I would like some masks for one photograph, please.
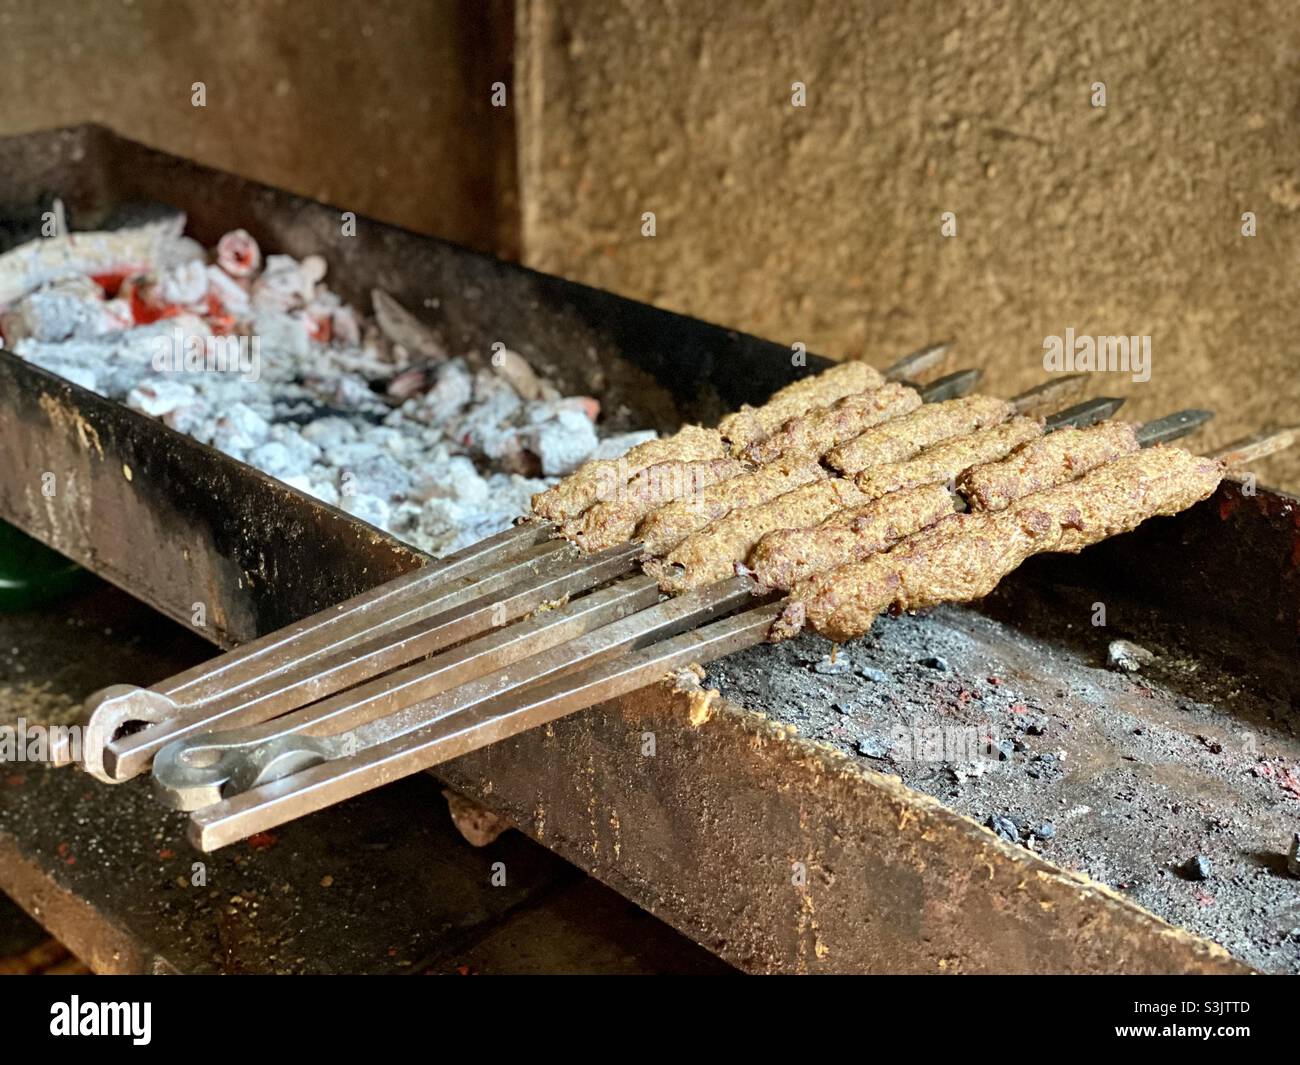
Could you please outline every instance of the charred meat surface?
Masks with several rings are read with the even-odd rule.
[[[812,528],[782,528],[765,535],[750,553],[746,565],[760,585],[767,588],[786,590],[812,575],[850,563],[887,549],[902,538],[934,524],[954,511],[954,500],[944,484],[932,484],[899,491],[869,503],[839,512]]]
[[[1072,552],[1131,529],[1151,517],[1176,513],[1211,494],[1223,477],[1222,464],[1178,449],[1162,447],[1127,455],[1072,482],[1027,496],[1001,511],[954,514],[881,554],[815,576],[794,586],[790,603],[772,630],[774,640],[794,636],[805,624],[838,643],[865,635],[880,612],[914,610],[944,602],[965,602],[983,597],[1030,556],[1044,552]]]
[[[777,391],[766,403],[759,407],[746,406],[722,419],[718,428],[731,447],[734,454],[741,454],[750,445],[765,438],[789,420],[821,407],[825,407],[851,395],[879,387],[884,384],[883,375],[865,363],[854,361],[838,364],[819,374],[803,378]]]
[[[845,397],[829,407],[819,408],[789,420],[767,438],[750,445],[744,450],[745,457],[757,463],[767,463],[788,454],[806,453],[820,456],[840,444],[882,423],[911,412],[922,404],[920,394],[914,389],[891,381],[877,389]]]
[[[1030,494],[1057,486],[1125,455],[1139,450],[1135,427],[1128,423],[1104,422],[1087,428],[1066,427],[1055,431],[1039,440],[1020,446],[1003,461],[972,465],[958,476],[957,487],[973,510],[997,511]]]
[[[985,396],[970,396],[924,406],[904,416],[880,425],[831,450],[825,457],[828,464],[845,474],[856,474],[868,469],[909,459],[929,447],[1006,421],[1015,415],[1015,407],[1007,401]]]

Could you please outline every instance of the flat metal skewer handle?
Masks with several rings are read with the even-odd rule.
[[[145,770],[153,756],[170,741],[216,728],[262,721],[329,695],[519,617],[549,602],[588,589],[629,571],[637,554],[631,546],[617,547],[580,559],[572,546],[546,544],[527,549],[520,557],[494,567],[472,584],[429,599],[424,605],[410,601],[403,615],[416,619],[403,627],[344,642],[341,649],[326,657],[316,656],[293,663],[222,700],[195,707],[183,707],[148,729],[109,740],[102,751],[102,771],[111,781],[121,781]],[[550,550],[556,546],[568,547],[567,551]]]
[[[552,557],[559,558],[562,545],[544,542],[556,531],[551,524],[527,522],[477,543],[457,553],[235,649],[147,689],[118,684],[93,695],[86,701],[87,717],[82,755],[84,768],[103,782],[118,782],[104,771],[104,747],[125,732],[144,729],[190,709],[196,711],[216,701],[228,698],[286,667],[306,668],[315,661],[414,620],[448,608],[465,599],[477,576],[485,576],[524,553],[537,566]],[[68,749],[52,751],[54,764],[67,764],[74,759]],[[447,585],[443,595],[430,594]]]
[[[547,523],[523,523],[476,543],[444,559],[432,561],[428,565],[223,654],[218,660],[202,664],[174,676],[156,689],[179,704],[198,705],[229,694],[288,663],[303,663],[311,656],[331,653],[362,637],[376,635],[405,619],[408,605],[426,600],[429,592],[455,581],[471,579],[478,574],[550,539],[555,529]]]
[[[277,735],[245,744],[223,732],[169,745],[159,754],[154,767],[155,788],[161,800],[173,808],[193,809],[220,797],[315,763],[388,740],[469,707],[681,631],[751,601],[754,584],[747,578],[734,578],[651,607],[541,650],[527,632],[517,648],[536,652],[514,658],[493,672],[433,695],[426,691],[425,674],[440,672],[441,660],[415,666],[354,692],[346,692],[330,704],[300,712],[298,720],[312,727],[332,718],[360,716],[363,722],[348,732],[326,738],[302,733],[290,723]]]
[[[704,663],[761,642],[781,607],[770,603],[654,644],[642,650],[529,688],[522,694],[498,696],[386,742],[254,788],[191,814],[190,839],[200,850],[210,851],[480,748],[653,683],[674,670],[693,663]]]
[[[635,576],[514,624],[509,625],[314,704],[257,725],[195,735],[167,744],[154,759],[153,771],[158,798],[175,809],[191,810],[221,800],[223,788],[234,778],[247,778],[249,765],[267,760],[265,754],[277,741],[291,741],[343,732],[487,674],[657,603],[659,595],[655,581],[647,576]],[[292,753],[282,745],[285,760]]]

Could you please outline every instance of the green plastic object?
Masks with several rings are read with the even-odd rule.
[[[88,583],[92,577],[86,570],[7,523],[0,522],[0,612],[12,612],[30,610],[52,601]]]

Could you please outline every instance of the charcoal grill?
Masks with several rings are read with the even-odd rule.
[[[756,698],[764,714],[681,677],[448,763],[437,774],[452,786],[505,814],[523,830],[736,964],[751,971],[1125,971],[1232,972],[1250,966],[1191,930],[1169,925],[1118,892],[995,835],[958,810],[873,768],[843,743],[807,741],[781,698]],[[351,301],[378,286],[412,307],[437,294],[430,317],[452,344],[484,349],[501,339],[568,391],[594,393],[631,424],[666,429],[765,397],[795,374],[787,348],[471,253],[462,248],[361,218],[354,239],[340,234],[341,211],[143,147],[96,126],[0,139],[0,214],[9,242],[33,235],[41,213],[57,195],[77,229],[112,225],[143,203],[165,203],[188,213],[191,234],[208,245],[229,228],[244,227],[267,249],[328,257],[335,289]],[[1,516],[183,623],[199,601],[207,606],[206,638],[228,648],[423,565],[426,557],[350,517],[135,413],[0,352]],[[982,615],[955,609],[913,624],[934,629],[990,626],[1000,654],[1017,662],[1017,682],[1045,699],[1088,654],[1075,605],[1100,601],[1117,606],[1131,639],[1160,638],[1198,666],[1151,684],[1149,716],[1173,713],[1188,698],[1250,724],[1259,746],[1240,803],[1253,836],[1283,845],[1289,795],[1262,807],[1256,793],[1298,760],[1288,718],[1295,701],[1299,546],[1294,497],[1229,482],[1199,507],[1071,559],[1040,559],[1007,582]],[[797,649],[760,648],[720,664],[714,677],[733,696],[769,671],[807,671]],[[1287,920],[1286,871],[1261,850],[1258,875],[1270,877],[1271,920]],[[1180,780],[1178,800],[1224,805],[1221,778]],[[1072,743],[1082,758],[1123,758],[1122,744],[1099,732]],[[1291,968],[1296,947],[1237,949],[1259,967]],[[1237,677],[1248,698],[1232,700],[1197,675]],[[45,496],[41,476],[56,470],[69,490]]]

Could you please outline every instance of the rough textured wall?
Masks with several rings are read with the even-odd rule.
[[[1098,391],[1131,395],[1129,410],[1143,416],[1186,405],[1212,405],[1221,412],[1206,440],[1223,442],[1274,418],[1300,422],[1300,241],[1300,23],[1293,0],[1135,4],[1122,0],[802,2],[771,0],[653,5],[626,0],[519,0],[517,55],[524,246],[531,265],[831,355],[862,354],[879,364],[930,339],[957,336],[964,360],[986,366],[990,388],[1014,391],[1043,379],[1043,339],[1049,335],[1151,335],[1153,372],[1148,384],[1105,374]],[[1300,455],[1258,467],[1270,481],[1300,488]],[[1258,236],[1240,235],[1245,211],[1257,214]],[[791,106],[794,81],[807,85],[807,107]],[[1105,83],[1107,107],[1091,106],[1091,85]],[[645,211],[656,212],[657,236],[640,235]],[[957,236],[940,234],[944,211],[956,213]]]
[[[491,83],[509,78],[511,0],[442,0],[415,4],[398,0],[134,0],[0,0],[0,134],[96,120],[157,147],[358,211],[482,248],[515,251],[512,115],[489,106]],[[206,83],[207,107],[191,106],[191,85]]]

